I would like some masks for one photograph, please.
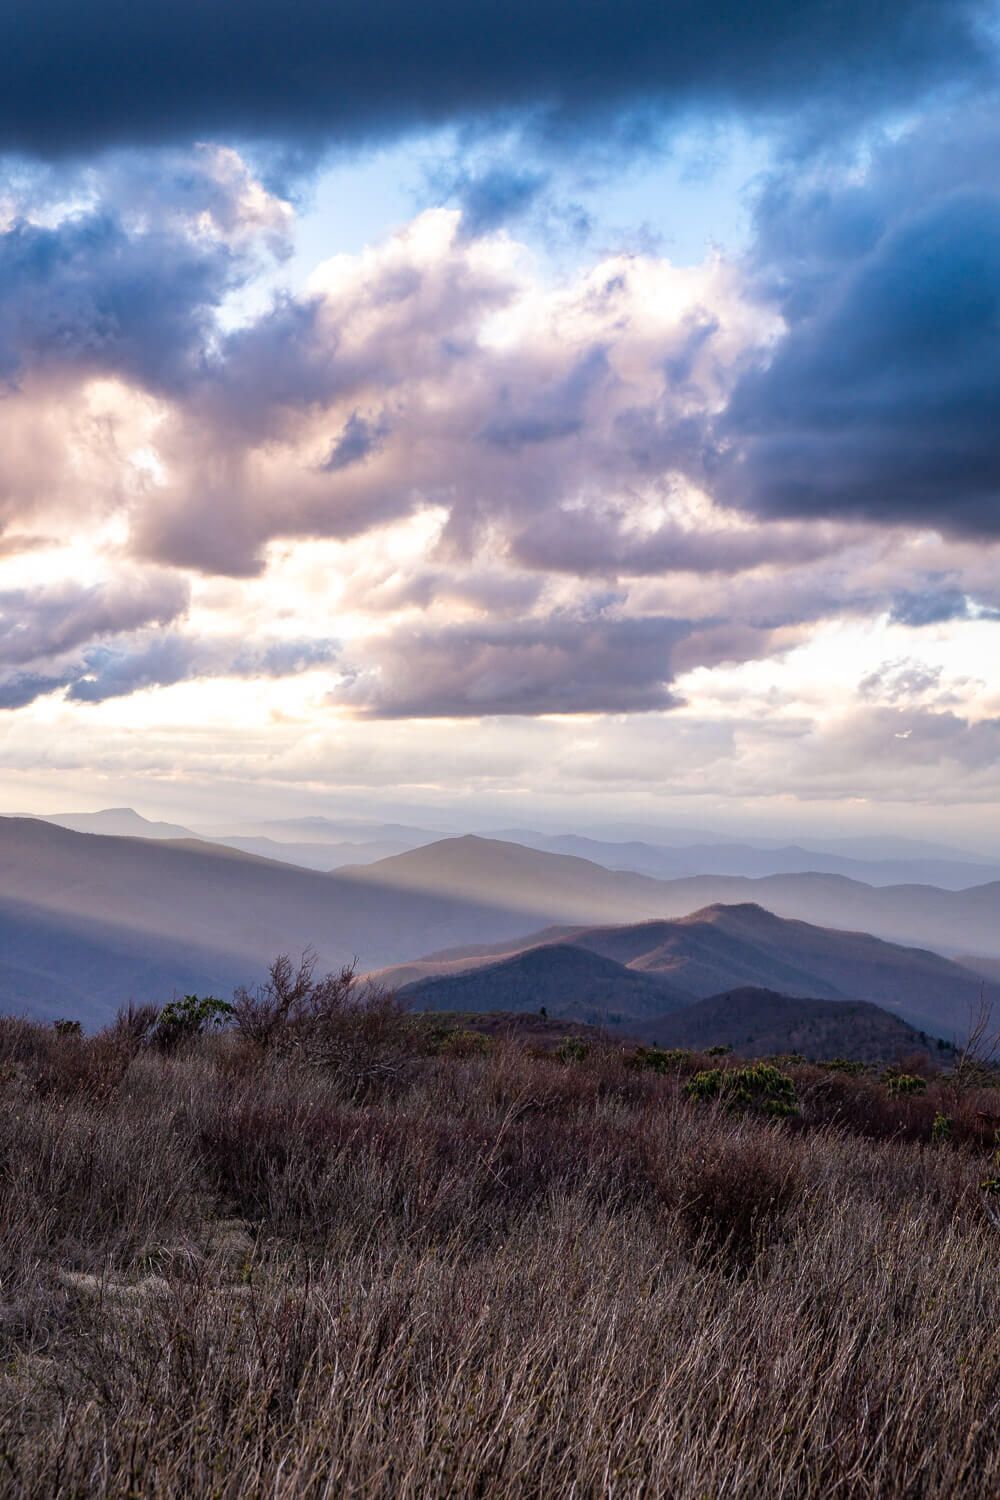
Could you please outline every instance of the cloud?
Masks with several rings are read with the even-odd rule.
[[[845,715],[823,735],[820,753],[795,768],[795,777],[806,794],[819,790],[823,783],[830,787],[868,785],[884,798],[912,799],[922,797],[950,800],[977,800],[980,783],[996,787],[996,768],[1000,752],[1000,718],[971,719],[957,712],[918,704],[866,707]]]
[[[709,7],[644,0],[595,0],[583,10],[562,0],[516,0],[501,9],[485,10],[464,0],[439,0],[431,10],[392,0],[330,5],[321,0],[253,0],[241,8],[238,25],[221,5],[200,0],[161,0],[126,8],[105,0],[82,7],[65,0],[37,0],[29,9],[6,9],[0,17],[0,149],[38,154],[67,154],[109,145],[223,136],[297,142],[362,139],[463,117],[530,111],[558,121],[599,120],[630,106],[634,112],[701,106],[774,112],[815,108],[836,93],[851,100],[851,112],[900,103],[918,89],[985,66],[984,5],[965,0],[930,6],[923,0],[885,0],[879,5],[832,6],[816,0],[769,0],[749,14],[741,0],[718,0]]]
[[[507,716],[646,713],[676,709],[685,701],[672,689],[675,677],[695,667],[742,662],[786,650],[797,641],[794,632],[719,619],[695,621],[627,611],[625,598],[594,597],[587,607],[563,608],[505,619],[483,619],[433,627],[402,626],[368,639],[343,663],[345,678],[330,701],[351,707],[364,718],[450,718]]]
[[[65,692],[70,701],[96,703],[142,690],[207,677],[289,677],[333,663],[340,646],[331,639],[203,634],[180,625],[191,609],[190,582],[175,573],[149,571],[130,575],[126,572],[89,587],[63,580],[33,588],[0,591],[0,708],[18,708],[51,693]]]
[[[497,623],[480,622],[431,630],[405,629],[368,648],[367,656],[375,661],[336,696],[365,716],[380,718],[436,718],[514,715],[641,712],[674,707],[678,701],[670,690],[672,649],[690,632],[688,623],[672,619],[588,617],[560,612],[547,617]]]
[[[60,690],[68,685],[67,679],[61,676],[31,672],[17,672],[5,678],[0,678],[0,709],[10,711],[17,710],[28,706],[39,698]]]
[[[537,168],[513,167],[497,162],[475,172],[463,167],[439,184],[449,198],[457,201],[461,209],[463,232],[472,237],[493,231],[515,219],[521,218],[537,204],[549,185],[549,174]]]
[[[793,566],[832,556],[855,540],[848,529],[778,523],[767,527],[716,523],[693,527],[671,519],[641,530],[631,524],[627,509],[602,511],[597,507],[583,512],[557,508],[544,512],[513,537],[512,555],[524,566],[582,576],[659,575],[677,572],[734,574],[763,567]]]
[[[894,597],[890,613],[891,622],[916,627],[945,623],[958,620],[979,619],[1000,620],[1000,610],[976,602],[961,588],[954,586],[931,585],[924,590],[902,590]]]
[[[362,416],[357,410],[348,417],[323,466],[326,471],[336,472],[363,461],[378,449],[387,433],[387,427],[383,421],[371,421]]]
[[[992,110],[955,119],[931,116],[901,141],[884,146],[865,174],[799,186],[786,174],[766,194],[759,212],[758,272],[761,285],[777,296],[788,330],[762,361],[739,381],[715,428],[722,450],[709,480],[718,496],[763,516],[861,518],[880,524],[918,526],[957,536],[1000,537],[1000,429],[996,421],[996,392],[1000,378],[1000,197],[994,172],[1000,133]]]
[[[220,148],[200,148],[188,153],[161,153],[144,160],[134,152],[111,156],[89,179],[93,206],[72,208],[52,223],[37,217],[38,204],[31,202],[0,231],[0,382],[16,390],[27,376],[60,380],[98,374],[119,376],[154,392],[176,391],[189,383],[210,357],[218,311],[225,297],[261,267],[261,251],[284,253],[288,223],[287,207],[263,191],[234,152]],[[71,177],[62,185],[71,200],[82,185]]]
[[[220,245],[198,246],[166,233],[129,233],[113,213],[84,214],[55,228],[20,221],[0,235],[0,380],[16,388],[24,370],[94,373],[114,371],[152,388],[175,387],[189,379],[203,353],[216,307],[236,279],[229,252]]]
[[[509,385],[503,385],[497,392],[497,411],[481,429],[480,439],[493,446],[513,452],[530,445],[552,443],[578,434],[583,426],[588,402],[612,377],[606,351],[596,345],[580,358],[565,376],[540,391],[513,393]]]
[[[98,704],[151,688],[162,688],[196,680],[227,678],[286,678],[334,663],[340,651],[339,643],[317,639],[265,641],[249,646],[239,637],[207,638],[176,632],[149,634],[114,644],[89,646],[57,670],[42,672],[14,672],[5,676],[0,673],[0,709],[22,708],[41,697],[62,691],[68,702]]]
[[[0,492],[10,524],[70,535],[106,521],[101,566],[123,581],[119,593],[13,591],[0,632],[1,685],[12,702],[63,690],[68,701],[99,703],[145,689],[212,677],[283,677],[336,662],[341,684],[331,701],[368,718],[641,713],[677,707],[679,674],[784,654],[825,618],[890,615],[894,625],[980,618],[992,608],[987,564],[927,540],[910,556],[897,536],[892,556],[870,520],[838,513],[755,519],[743,491],[726,487],[742,466],[711,446],[755,386],[780,367],[789,339],[827,312],[825,286],[853,275],[842,241],[870,258],[893,233],[913,186],[881,167],[854,238],[831,228],[830,194],[810,231],[785,208],[796,243],[752,275],[714,255],[698,268],[677,268],[657,256],[620,254],[547,282],[507,233],[469,237],[455,211],[429,210],[379,245],[323,264],[302,296],[283,295],[237,322],[220,316],[227,289],[285,222],[283,211],[229,155],[195,153],[188,184],[177,154],[164,154],[162,196],[140,171],[134,214],[116,201],[138,164],[130,157],[106,168],[107,203],[8,232],[11,265],[24,263],[5,305],[18,374],[0,409]],[[328,547],[311,584],[275,576],[298,545]],[[349,664],[333,643],[341,613],[348,620]],[[131,294],[136,266],[149,269],[149,295]],[[206,279],[176,280],[188,257]],[[130,572],[146,580],[141,600],[128,593]],[[175,629],[193,586],[194,619]],[[103,308],[124,310],[101,338]],[[777,240],[780,213],[764,216]],[[889,228],[873,227],[875,203]]]
[[[133,649],[96,648],[88,653],[75,673],[66,675],[67,697],[72,701],[98,703],[111,698],[125,696],[149,687],[165,687],[202,674],[199,668],[199,644],[174,633],[152,639]]]
[[[932,695],[940,704],[941,692],[942,668],[929,666],[916,659],[882,663],[880,667],[865,676],[857,686],[861,697],[890,704],[907,703]]]
[[[35,590],[11,590],[0,592],[0,667],[16,666],[55,658],[101,638],[171,623],[187,610],[190,590],[185,580],[173,575],[155,575],[130,579],[123,577],[87,588],[64,582]]]
[[[78,676],[69,685],[68,697],[74,701],[98,703],[151,687],[171,686],[182,681],[211,677],[248,677],[283,678],[332,663],[340,650],[336,642],[314,640],[261,643],[250,646],[232,639],[201,639],[174,634],[148,640],[136,649],[101,649],[89,653]]]
[[[285,298],[256,320],[220,339],[202,375],[161,423],[155,444],[167,480],[133,507],[133,546],[145,559],[245,577],[260,571],[268,543],[282,537],[350,537],[436,508],[448,512],[442,547],[454,562],[484,546],[512,546],[518,533],[566,510],[638,509],[665,498],[664,482],[691,467],[692,434],[706,408],[718,403],[749,342],[758,341],[772,319],[741,297],[733,272],[718,261],[691,272],[650,257],[614,256],[562,284],[547,288],[530,276],[518,246],[501,235],[469,241],[455,212],[438,210],[422,214],[383,245],[321,266],[306,298]],[[636,438],[636,412],[648,413],[658,426],[655,463],[647,439]],[[684,357],[684,380],[676,386],[668,368],[672,356]]]

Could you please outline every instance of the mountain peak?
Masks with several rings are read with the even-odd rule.
[[[716,902],[689,914],[679,920],[686,924],[728,922],[732,923],[741,922],[764,923],[770,925],[779,920],[774,914],[758,902],[747,901],[730,903]]]

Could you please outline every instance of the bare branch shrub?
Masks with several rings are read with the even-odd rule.
[[[312,995],[317,957],[313,949],[305,949],[297,966],[288,954],[279,955],[270,965],[267,981],[252,990],[241,986],[235,993],[233,1003],[233,1021],[241,1034],[262,1047],[267,1047],[284,1028],[296,1021]]]
[[[232,1020],[241,1034],[280,1057],[293,1059],[335,1075],[351,1096],[360,1096],[371,1089],[399,1082],[415,1049],[413,1026],[392,992],[371,982],[358,983],[355,962],[323,977],[316,978],[316,954],[307,949],[297,964],[287,955],[281,955],[271,964],[267,981],[253,992],[241,988],[233,999]]]
[[[951,1072],[950,1079],[953,1088],[958,1092],[973,1086],[979,1086],[994,1071],[1000,1049],[1000,1030],[993,1021],[993,1005],[987,997],[983,985],[977,1005],[971,1008],[967,1036]]]

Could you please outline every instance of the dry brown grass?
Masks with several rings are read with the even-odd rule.
[[[683,1096],[697,1058],[666,1074],[628,1067],[612,1049],[569,1064],[500,1042],[487,1053],[400,1056],[400,1032],[388,1026],[393,1068],[350,1077],[342,1059],[326,1068],[225,1033],[167,1055],[119,1033],[87,1040],[0,1021],[0,1492],[16,1496],[415,1497],[929,1497],[1000,1494],[1000,1233],[982,1209],[996,1092],[962,1090],[936,1079],[924,1094],[894,1099],[876,1079],[792,1067],[802,1111],[790,1121],[738,1116]],[[932,1117],[950,1099],[951,1144],[931,1144]]]

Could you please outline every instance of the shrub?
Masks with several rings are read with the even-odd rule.
[[[127,1007],[119,1010],[113,1024],[109,1029],[109,1034],[119,1043],[135,1053],[148,1044],[154,1035],[160,1014],[160,1008],[153,1004],[135,1005],[131,1003]]]
[[[693,1055],[688,1049],[662,1049],[656,1046],[639,1046],[626,1060],[626,1066],[638,1070],[648,1070],[660,1075],[682,1070],[690,1061]]]
[[[340,1068],[307,1057],[313,1018],[305,1008],[270,1051],[232,1027],[206,1032],[169,1055],[129,1039],[147,1035],[142,1019],[90,1039],[0,1018],[0,1069],[11,1068],[0,1119],[0,1495],[362,1496],[383,1500],[403,1495],[831,1496],[917,1495],[936,1500],[1000,1494],[995,1362],[983,1333],[999,1319],[1000,1169],[985,1119],[991,1098],[968,1090],[954,1107],[936,1079],[922,1097],[893,1099],[876,1076],[789,1068],[801,1105],[801,1129],[755,1113],[732,1117],[721,1101],[748,1067],[681,1058],[713,1080],[711,1110],[685,1104],[681,1070],[629,1066],[616,1049],[595,1044],[585,1067],[563,1067],[504,1036],[484,1056],[414,1056],[398,1092],[345,1099]],[[376,1026],[359,985],[322,1015],[354,1036]],[[124,1082],[107,1098],[95,1084],[104,1054],[124,1060]],[[423,1028],[388,1007],[379,1050]],[[936,1110],[955,1122],[950,1144],[927,1149]]]
[[[788,1116],[798,1112],[798,1103],[793,1080],[771,1064],[759,1063],[732,1070],[713,1069],[700,1072],[684,1087],[687,1097],[702,1101],[720,1099],[730,1111],[751,1111],[777,1117]]]
[[[253,992],[243,988],[236,992],[232,1009],[233,1023],[244,1037],[283,1056],[332,1073],[353,1097],[401,1079],[406,1062],[420,1049],[421,1033],[391,992],[371,982],[358,984],[355,964],[346,965],[339,971],[316,979],[316,954],[307,949],[297,966],[284,954],[272,963],[266,983]]]
[[[171,1051],[209,1030],[224,1024],[234,1009],[229,1003],[212,996],[202,997],[190,994],[164,1005],[157,1019],[153,1040],[162,1051]]]
[[[700,1070],[685,1086],[684,1092],[687,1097],[703,1102],[707,1102],[718,1098],[722,1092],[724,1075],[722,1069]]]
[[[307,948],[296,966],[287,954],[279,955],[270,966],[267,980],[253,991],[242,985],[235,993],[232,1010],[234,1024],[245,1037],[265,1048],[280,1038],[287,1027],[303,1017],[310,1007],[317,985],[315,974],[317,958],[313,950]],[[338,980],[342,988],[348,989],[353,982],[354,970],[353,966],[342,970]],[[329,975],[325,981],[328,988],[332,981]]]
[[[556,1050],[556,1056],[562,1063],[580,1063],[586,1060],[590,1053],[590,1047],[578,1037],[565,1037]]]
[[[927,1090],[927,1081],[923,1078],[909,1073],[892,1070],[887,1070],[883,1075],[883,1081],[889,1094],[895,1096],[910,1096],[923,1093]]]
[[[693,1245],[731,1258],[737,1265],[747,1266],[765,1245],[772,1242],[782,1233],[789,1212],[802,1195],[803,1181],[800,1158],[786,1142],[768,1133],[712,1137],[681,1162],[679,1174],[681,1220]]]
[[[436,1049],[443,1056],[457,1058],[467,1058],[487,1055],[492,1049],[492,1039],[480,1032],[464,1028],[444,1029]]]
[[[284,1058],[327,1071],[354,1098],[374,1089],[401,1081],[407,1061],[420,1050],[421,1029],[396,1000],[393,993],[371,982],[359,984],[354,963],[319,979],[315,977],[316,955],[308,949],[297,966],[283,954],[270,967],[268,980],[255,991],[237,990],[232,1009],[233,1022],[242,1036]]]
[[[105,1102],[116,1092],[128,1071],[132,1054],[106,1032],[89,1039],[74,1033],[58,1036],[52,1049],[43,1057],[36,1060],[32,1081],[33,1090],[37,1095],[67,1098],[82,1097],[94,1102]]]

